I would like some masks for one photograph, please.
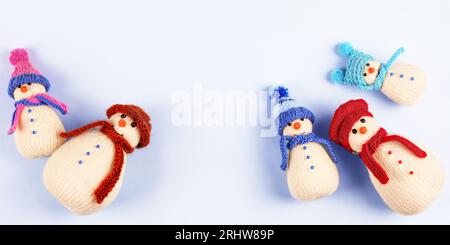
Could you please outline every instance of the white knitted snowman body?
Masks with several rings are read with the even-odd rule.
[[[433,203],[442,190],[445,179],[445,171],[440,161],[428,150],[416,144],[421,150],[426,153],[425,157],[419,157],[410,149],[400,142],[395,140],[383,142],[378,146],[372,155],[375,160],[384,171],[389,179],[386,184],[381,183],[369,169],[370,180],[386,204],[395,211],[405,215],[412,215],[421,212]],[[363,117],[353,125],[354,132],[349,134],[349,144],[355,151],[359,152],[363,144],[369,138],[376,134],[380,128],[373,117]]]
[[[46,187],[66,208],[75,213],[85,215],[94,213],[107,206],[115,199],[121,187],[126,166],[127,153],[132,153],[134,148],[146,146],[149,141],[149,136],[151,127],[149,123],[150,118],[137,106],[131,108],[135,111],[128,110],[132,115],[127,115],[120,111],[131,107],[126,105],[115,105],[108,109],[108,121],[98,121],[66,133],[62,136],[72,138],[60,147],[47,161],[43,175],[43,182]],[[139,109],[136,113],[135,107]]]
[[[106,135],[97,130],[93,130],[85,133],[70,140],[60,147],[48,160],[44,170],[43,182],[46,187],[66,208],[75,213],[82,214],[91,214],[108,205],[115,199],[121,187],[126,164],[126,153],[124,153],[124,163],[119,180],[103,202],[98,204],[94,196],[95,191],[103,179],[107,176],[111,169],[114,156],[114,144]]]
[[[16,146],[20,154],[28,158],[44,157],[49,156],[66,141],[59,134],[65,131],[64,126],[57,112],[52,108],[45,105],[35,106],[26,107],[23,111],[17,128],[14,135]]]
[[[439,161],[429,150],[425,150],[428,156],[424,158],[419,158],[398,142],[387,142],[380,145],[373,156],[384,170],[385,169],[390,179],[387,184],[382,184],[370,173],[370,178],[374,186],[387,205],[392,209],[402,214],[409,215],[415,214],[424,211],[435,200],[441,191],[444,184],[445,176],[445,171],[442,165]]]
[[[311,142],[302,145],[298,145],[289,152],[289,164],[286,172],[288,187],[291,194],[294,198],[301,200],[314,200],[334,193],[338,187],[339,183],[339,175],[335,164],[321,144]]]
[[[335,164],[324,146],[315,142],[310,142],[297,145],[289,151],[289,159],[286,174],[288,187],[291,194],[296,199],[305,201],[310,200],[314,200],[334,193],[338,187],[339,183],[339,175]],[[287,136],[307,134],[312,133],[312,122],[308,119],[305,118],[293,121],[286,126],[283,131],[283,135]]]
[[[425,73],[421,69],[417,67],[412,65],[402,64],[394,64],[388,71],[386,75],[385,79],[381,88],[381,92],[394,101],[399,104],[409,105],[417,103],[424,91],[426,87],[427,83],[427,79]]]

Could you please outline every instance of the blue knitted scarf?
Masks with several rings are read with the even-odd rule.
[[[399,48],[390,58],[386,64],[381,64],[380,68],[379,69],[379,73],[374,83],[370,85],[369,85],[364,82],[364,83],[359,85],[360,89],[373,90],[380,90],[386,77],[387,72],[398,57],[398,56],[404,52],[404,48]]]
[[[283,171],[286,170],[288,163],[288,151],[293,149],[295,146],[312,142],[318,143],[323,145],[327,148],[328,152],[334,163],[337,163],[337,160],[333,150],[329,141],[325,139],[321,138],[317,136],[313,133],[310,133],[305,135],[287,136],[281,136],[280,142],[280,146],[282,158],[281,168]]]

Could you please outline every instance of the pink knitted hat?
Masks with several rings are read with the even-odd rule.
[[[48,92],[50,85],[48,80],[36,69],[34,67],[29,61],[28,52],[24,49],[16,49],[11,52],[9,59],[14,68],[8,89],[8,93],[13,99],[13,94],[15,89],[19,86],[28,83],[39,83],[43,85]]]

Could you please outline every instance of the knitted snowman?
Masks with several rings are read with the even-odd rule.
[[[282,157],[281,169],[286,172],[289,191],[294,198],[301,200],[314,200],[332,194],[337,189],[339,182],[339,177],[337,169],[335,165],[336,159],[330,143],[325,139],[319,137],[313,133],[314,116],[312,112],[305,108],[296,105],[294,100],[289,97],[287,88],[281,87],[276,87],[270,91],[271,97],[277,101],[280,111],[278,118],[278,133],[281,138],[280,141],[281,157]]]
[[[371,56],[355,49],[348,43],[343,43],[338,46],[338,53],[344,57],[348,57],[348,63],[346,69],[336,69],[331,72],[331,80],[336,83],[357,86],[361,89],[366,90],[379,90],[396,103],[408,105],[417,103],[426,86],[427,80],[424,72],[415,66],[403,64],[393,64],[399,55],[404,52],[403,48],[398,49],[385,65],[377,61]]]
[[[8,134],[14,134],[16,146],[20,154],[28,158],[33,158],[49,156],[65,141],[60,135],[65,129],[56,111],[66,115],[67,109],[66,105],[47,94],[50,87],[49,81],[36,70],[30,62],[27,51],[23,49],[16,49],[11,52],[9,60],[15,68],[9,83],[8,92],[9,96],[15,100],[15,110],[13,114],[10,128]]]
[[[351,100],[340,106],[336,111],[332,120],[329,133],[332,140],[355,154],[359,155],[368,170],[371,181],[386,204],[395,211],[405,215],[417,214],[427,208],[436,199],[444,184],[445,173],[442,165],[431,152],[398,135],[388,135],[385,130],[381,128],[368,110],[368,105],[363,99]]]
[[[107,111],[108,121],[97,121],[61,135],[66,138],[74,137],[61,146],[48,160],[44,169],[43,180],[45,186],[64,206],[74,213],[83,214],[91,214],[108,205],[115,199],[121,187],[126,164],[126,156],[136,148],[142,148],[149,144],[151,128],[150,118],[140,107],[133,105],[115,105],[110,107]]]

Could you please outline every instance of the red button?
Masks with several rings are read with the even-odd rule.
[[[402,164],[402,160],[399,160],[398,163],[401,164]]]
[[[415,173],[412,171],[409,172],[411,176],[412,175]]]
[[[388,154],[391,155],[392,153],[392,151],[388,151]]]

